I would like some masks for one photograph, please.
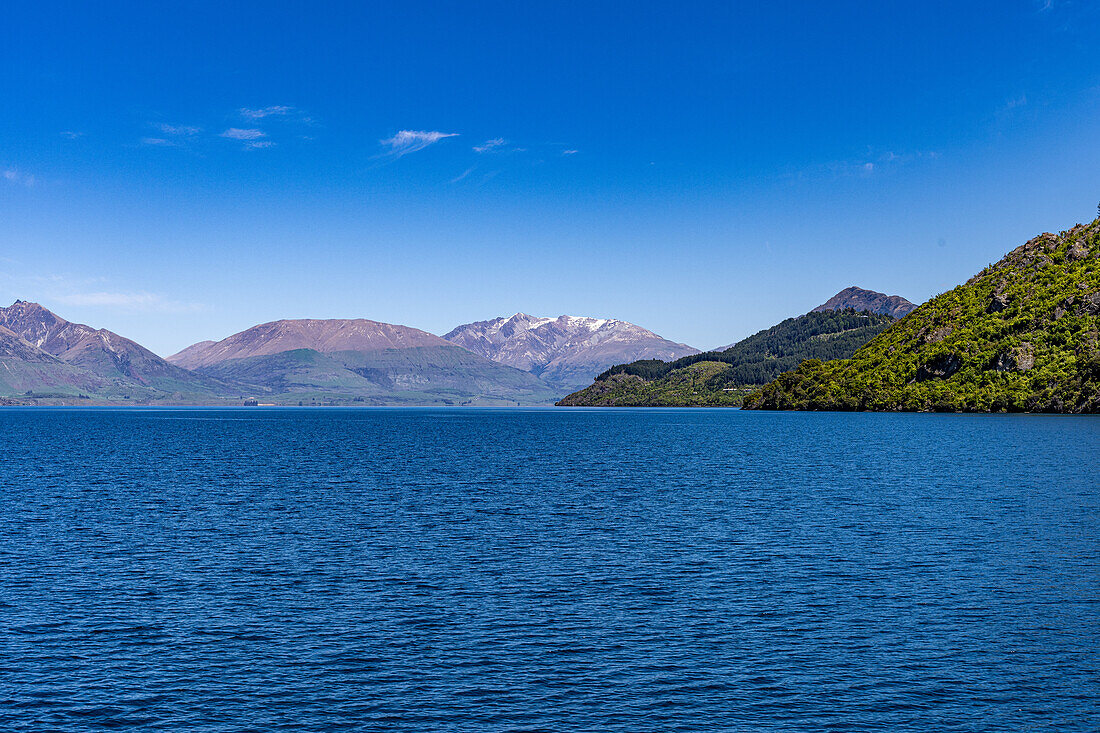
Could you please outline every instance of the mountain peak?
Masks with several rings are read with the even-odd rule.
[[[890,295],[854,286],[850,286],[840,291],[825,303],[814,308],[811,312],[818,312],[832,310],[843,310],[849,308],[859,311],[868,311],[880,314],[889,315],[895,318],[902,318],[918,306],[900,296]]]
[[[11,306],[4,308],[0,308],[0,311],[10,311],[14,313],[25,314],[47,315],[59,321],[65,321],[65,319],[61,318],[45,307],[35,302],[16,299]]]

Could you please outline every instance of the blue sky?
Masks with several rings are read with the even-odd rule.
[[[996,2],[432,3],[5,3],[0,11],[0,300],[36,299],[65,317],[120,332],[163,354],[277,318],[365,317],[443,333],[458,324],[518,312],[623,318],[701,348],[725,344],[809,309],[851,284],[922,301],[959,283],[1035,234],[1092,219],[1100,196],[1100,2],[1001,0]]]

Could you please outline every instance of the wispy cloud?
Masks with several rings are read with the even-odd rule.
[[[562,151],[562,155],[566,156],[573,155],[579,153],[579,150],[573,149],[567,149]]]
[[[468,177],[475,169],[475,167],[471,167],[466,169],[463,173],[456,177],[450,180],[450,183],[454,184]]]
[[[457,136],[457,133],[445,133],[437,131],[424,131],[400,130],[393,137],[379,141],[388,148],[387,154],[397,157],[422,150],[443,139]]]
[[[36,271],[29,272],[18,267],[0,268],[0,292],[9,293],[19,298],[71,306],[147,312],[185,313],[211,310],[209,305],[195,302],[176,300],[159,293],[142,290],[114,289],[106,278],[82,274],[77,276],[61,273],[43,273]],[[15,265],[15,261],[9,260],[10,264]]]
[[[243,117],[250,119],[261,119],[273,116],[287,116],[297,111],[294,107],[286,105],[272,105],[261,108],[241,108],[238,113]]]
[[[502,138],[496,138],[484,141],[481,145],[473,146],[473,151],[480,153],[485,153],[505,145],[506,141]]]
[[[75,140],[79,138],[83,137],[84,133],[76,131],[63,131],[59,133],[61,137],[70,140]]]
[[[147,146],[174,147],[186,145],[202,132],[202,128],[190,125],[180,125],[158,122],[152,122],[148,124],[160,134],[141,137],[140,143]]]
[[[840,160],[810,165],[798,170],[780,174],[781,178],[805,179],[823,176],[834,178],[863,177],[877,176],[888,171],[920,161],[929,161],[939,159],[940,153],[933,151],[899,152],[887,151],[879,153],[869,150],[866,156],[852,160]]]
[[[33,174],[27,174],[15,168],[5,168],[0,174],[4,180],[10,183],[23,186],[30,187],[35,185],[36,179]]]
[[[231,127],[220,133],[220,137],[242,141],[246,141],[257,140],[266,137],[266,133],[260,129],[252,128],[239,128]]]
[[[220,137],[241,142],[243,150],[255,150],[268,149],[275,146],[275,142],[267,139],[267,135],[264,131],[254,128],[230,128],[220,133]]]
[[[175,125],[163,123],[154,123],[153,127],[165,135],[183,137],[188,137],[196,135],[202,131],[199,127],[187,125]]]
[[[143,292],[113,292],[99,291],[97,292],[77,292],[58,295],[52,298],[58,302],[68,305],[87,307],[101,307],[144,312],[171,312],[176,313],[201,311],[208,309],[203,304],[171,300],[155,293]]]
[[[140,144],[148,146],[192,148],[210,144],[213,139],[221,138],[240,142],[242,150],[255,150],[271,148],[277,144],[267,130],[246,123],[228,127],[219,132],[217,128],[211,129],[196,125],[161,122],[147,122],[148,127],[156,132],[140,138]],[[229,115],[231,119],[235,117],[252,122],[263,120],[276,127],[313,125],[313,121],[298,108],[287,105],[273,105],[260,108],[238,108]]]

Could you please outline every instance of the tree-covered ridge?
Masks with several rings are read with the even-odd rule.
[[[631,374],[647,380],[659,379],[674,370],[704,361],[724,363],[732,367],[731,380],[741,384],[762,384],[809,358],[832,359],[853,353],[855,349],[895,321],[891,316],[848,310],[817,312],[787,319],[777,325],[746,338],[724,351],[703,353],[682,357],[673,361],[644,360],[612,367],[596,377],[596,381],[602,381],[615,374]]]
[[[727,350],[687,356],[671,362],[646,360],[615,366],[598,376],[594,384],[561,400],[560,405],[591,406],[736,406],[752,386],[763,384],[807,359],[848,356],[895,321],[889,316],[849,310],[818,312],[790,319],[747,338]]]
[[[762,409],[1100,412],[1100,219],[1055,235],[1048,233],[1035,237],[960,286],[927,302],[857,351],[851,358],[831,361],[810,360],[746,398],[744,407]]]

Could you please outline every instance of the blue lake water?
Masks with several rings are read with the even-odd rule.
[[[1100,419],[1090,417],[751,413],[726,410],[404,409],[0,409],[0,730],[313,731],[1100,730]]]

